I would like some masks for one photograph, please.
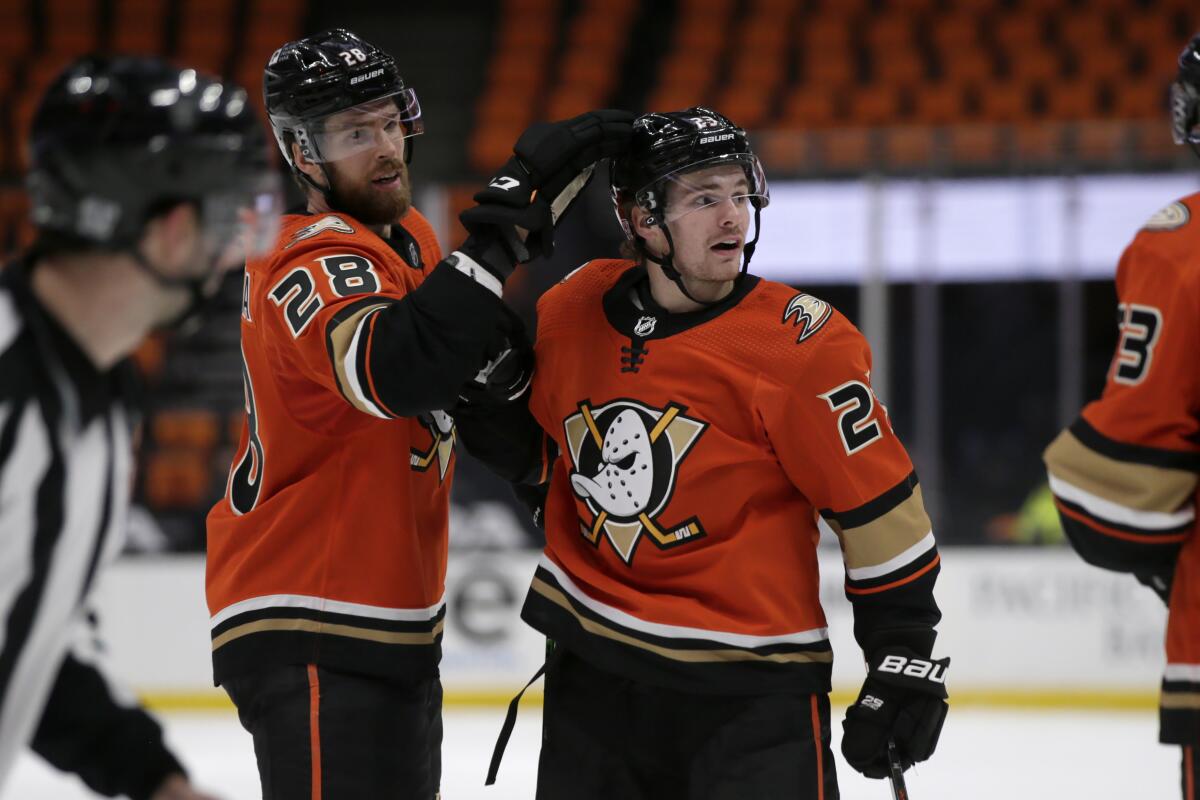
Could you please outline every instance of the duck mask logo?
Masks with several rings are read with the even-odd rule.
[[[708,424],[683,415],[686,407],[672,403],[659,410],[631,400],[615,400],[603,406],[592,408],[587,400],[579,403],[579,411],[563,421],[574,469],[570,473],[571,488],[579,501],[590,512],[591,520],[580,518],[581,534],[598,548],[602,532],[625,563],[630,564],[643,532],[661,549],[682,545],[705,535],[697,518],[665,526],[656,517],[668,504],[673,493],[679,466]]]

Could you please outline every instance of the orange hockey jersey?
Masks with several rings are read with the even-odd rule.
[[[523,619],[555,640],[610,671],[662,686],[712,692],[829,691],[832,655],[821,605],[816,551],[820,526],[828,526],[840,538],[846,569],[846,592],[855,605],[857,638],[866,651],[898,643],[929,654],[939,613],[931,595],[940,561],[913,467],[870,386],[870,348],[856,329],[824,301],[779,284],[745,275],[730,296],[715,306],[689,313],[667,314],[648,293],[644,269],[628,261],[600,260],[585,265],[541,298],[530,409],[562,453],[553,470],[545,517],[547,544],[523,610]]]
[[[344,214],[287,216],[275,252],[246,266],[241,325],[247,415],[224,496],[208,516],[207,588],[216,682],[243,671],[280,663],[317,663],[366,674],[421,676],[436,674],[444,609],[443,597],[455,431],[451,417],[435,408],[415,414],[422,403],[439,402],[436,395],[419,394],[438,364],[441,329],[454,327],[415,305],[429,288],[447,287],[454,314],[471,315],[454,330],[496,317],[500,299],[451,268],[437,266],[442,257],[431,227],[412,209],[387,241]],[[462,358],[482,365],[483,344]]]
[[[1068,538],[1085,559],[1099,566],[1133,573],[1165,595],[1169,587],[1167,659],[1161,694],[1161,736],[1164,742],[1186,744],[1200,743],[1200,544],[1197,540],[1195,511],[1200,455],[1200,224],[1200,194],[1194,194],[1159,211],[1140,231],[1121,258],[1117,273],[1119,339],[1102,397],[1086,406],[1079,419],[1057,437],[1045,453],[1050,483]]]

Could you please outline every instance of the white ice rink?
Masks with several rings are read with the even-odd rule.
[[[1179,749],[1157,745],[1157,720],[1153,712],[1072,712],[1002,711],[952,708],[935,758],[907,774],[911,800],[1077,800],[1151,800],[1179,798]],[[527,800],[533,797],[540,718],[538,708],[523,709],[496,785],[485,790],[483,778],[503,712],[502,708],[477,710],[448,709],[445,720],[443,796],[444,800]],[[193,773],[196,784],[226,800],[254,800],[260,796],[250,741],[231,713],[177,713],[164,718],[169,738]],[[21,761],[0,796],[5,800],[90,800],[95,797],[73,779],[62,778],[31,755]],[[885,783],[864,780],[844,767],[839,756],[838,770],[843,800],[884,800],[891,795]],[[834,723],[835,751],[840,726]]]

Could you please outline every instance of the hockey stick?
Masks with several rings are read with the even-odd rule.
[[[888,757],[889,777],[891,785],[893,800],[909,800],[909,796],[904,779],[903,768],[896,750],[895,741],[888,739]]]

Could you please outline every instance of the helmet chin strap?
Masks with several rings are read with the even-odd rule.
[[[693,296],[685,286],[682,275],[674,266],[674,249],[673,240],[665,221],[659,221],[655,223],[663,233],[667,241],[668,247],[666,254],[660,259],[653,256],[643,247],[646,259],[658,265],[665,276],[672,281],[686,298],[695,303],[705,307],[714,305],[722,300],[703,301]],[[748,269],[748,266],[755,250],[759,236],[761,213],[760,207],[755,204],[755,234],[754,239],[744,245],[743,252],[743,259],[741,268],[738,275],[734,280],[739,282]]]

